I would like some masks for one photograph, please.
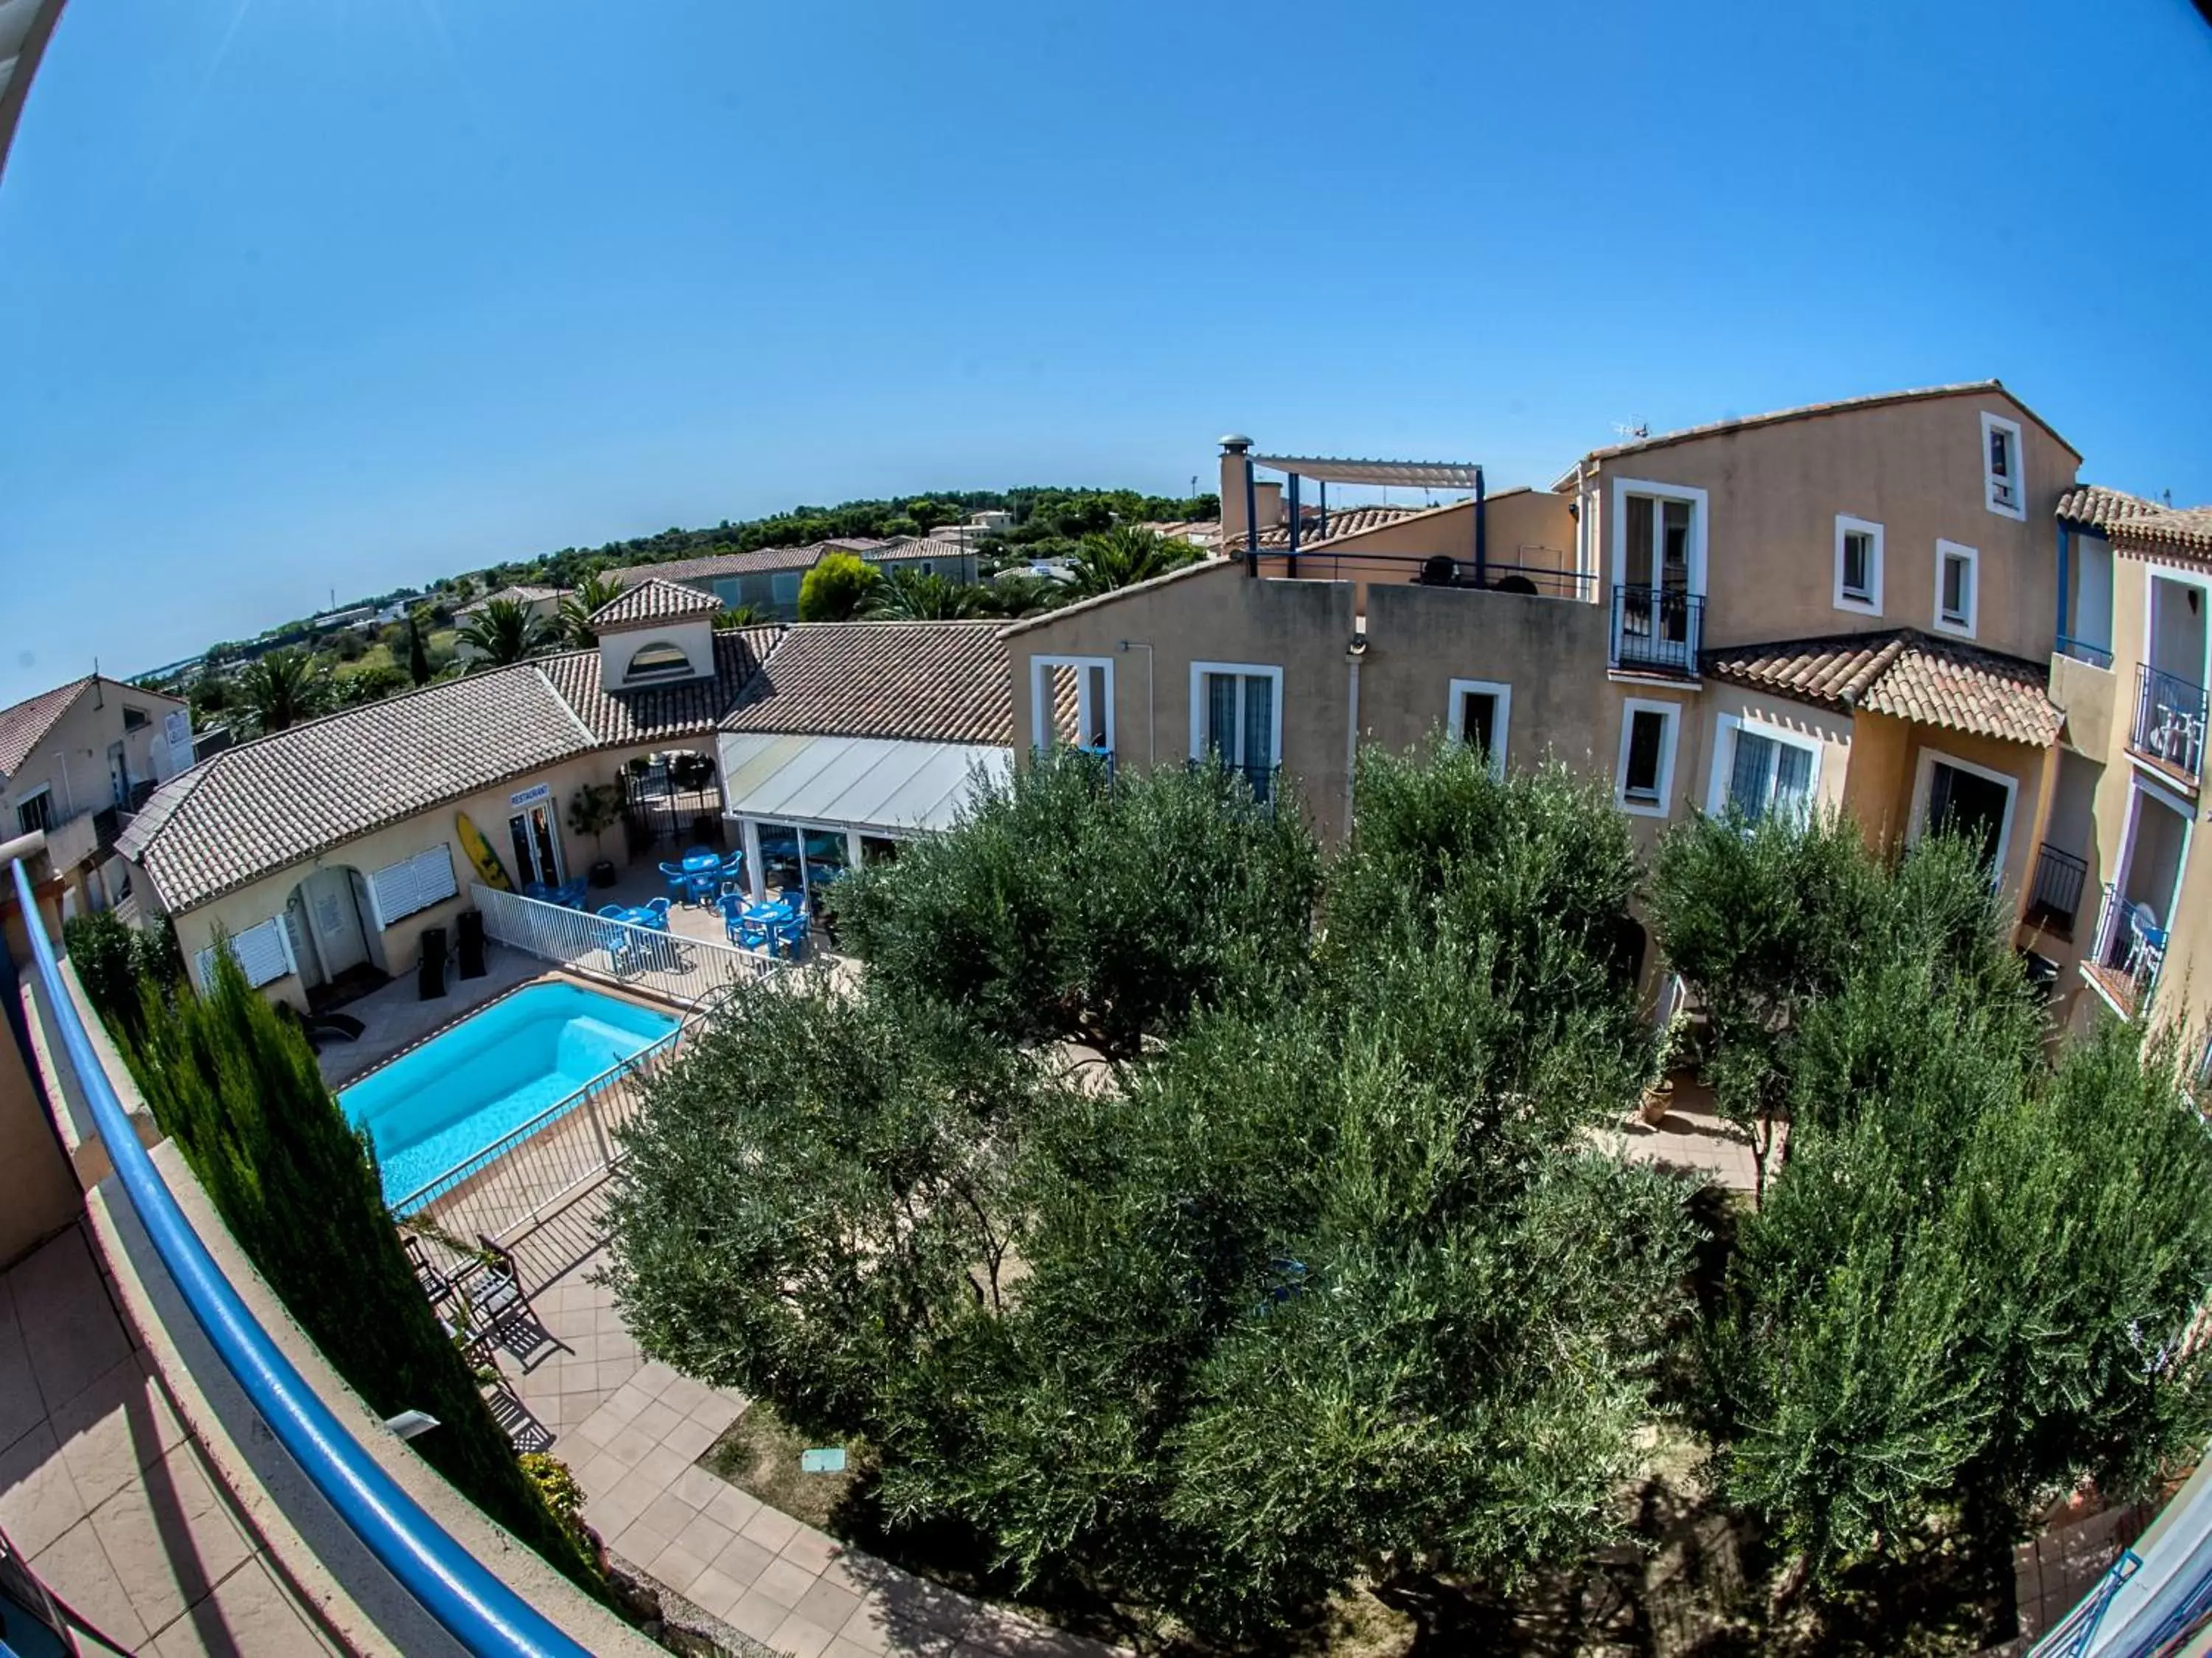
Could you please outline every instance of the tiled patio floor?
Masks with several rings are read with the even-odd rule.
[[[107,1637],[150,1658],[209,1654],[253,1658],[337,1651],[287,1588],[175,1413],[144,1352],[136,1348],[82,1233],[74,1227],[9,1269],[0,1282],[0,1526],[50,1589]]]
[[[698,1466],[697,1460],[738,1418],[745,1402],[641,1359],[606,1289],[589,1281],[605,1258],[596,1251],[532,1296],[542,1325],[556,1341],[525,1359],[499,1355],[516,1394],[552,1437],[551,1451],[568,1463],[587,1496],[586,1516],[618,1557],[738,1633],[799,1658],[873,1658],[888,1654],[932,1655],[932,1658],[1097,1658],[1112,1649],[981,1605],[875,1559],[774,1509]]]
[[[1710,1173],[1729,1189],[1749,1194],[1755,1189],[1756,1161],[1750,1145],[1715,1108],[1708,1090],[1685,1077],[1679,1080],[1667,1117],[1655,1126],[1632,1117],[1604,1137],[1628,1158],[1657,1161],[1678,1167]],[[1767,1160],[1769,1179],[1778,1167],[1787,1143],[1788,1124],[1778,1124]]]
[[[317,1057],[326,1084],[340,1088],[399,1051],[517,985],[553,970],[554,963],[494,944],[488,948],[485,977],[465,980],[449,976],[446,995],[428,1001],[421,1000],[416,975],[406,974],[335,1010],[362,1021],[367,1028],[357,1041],[326,1043]]]

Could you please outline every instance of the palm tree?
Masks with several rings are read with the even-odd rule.
[[[295,649],[280,648],[248,664],[237,677],[237,690],[261,734],[278,732],[325,710],[331,700],[329,675],[313,659]]]
[[[596,573],[586,576],[561,602],[560,631],[565,643],[571,647],[584,648],[597,644],[597,634],[590,625],[590,616],[623,594],[623,588],[609,575]]]
[[[1000,575],[979,590],[978,612],[1011,619],[1028,618],[1053,609],[1079,597],[1071,584],[1061,583],[1019,570]]]
[[[1142,528],[1123,526],[1085,536],[1073,566],[1075,576],[1073,586],[1078,596],[1091,597],[1159,576],[1194,562],[1199,554],[1190,545]]]
[[[866,613],[870,619],[914,620],[957,619],[975,615],[981,607],[981,595],[974,586],[955,582],[939,574],[896,570],[889,574],[871,596]]]
[[[716,615],[713,625],[716,631],[761,626],[769,620],[756,606],[747,603],[726,607]]]
[[[458,637],[475,652],[477,659],[471,667],[491,667],[508,666],[536,655],[558,641],[558,631],[520,601],[494,598],[471,617]]]

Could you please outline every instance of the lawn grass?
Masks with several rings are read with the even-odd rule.
[[[848,1446],[847,1470],[837,1474],[805,1472],[800,1466],[801,1453],[812,1446],[766,1404],[752,1404],[707,1454],[705,1463],[710,1470],[780,1511],[817,1529],[840,1535],[840,1518],[855,1491],[873,1472],[873,1459],[865,1447]]]

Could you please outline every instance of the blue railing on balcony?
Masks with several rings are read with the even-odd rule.
[[[2098,923],[2087,966],[2100,989],[2131,1019],[2146,1011],[2159,979],[2169,938],[2149,908],[2123,897],[2113,882],[2103,886]]]
[[[114,1170],[152,1244],[210,1343],[264,1423],[356,1536],[434,1620],[471,1654],[516,1658],[585,1658],[587,1650],[516,1594],[429,1517],[350,1435],[267,1335],[209,1253],[137,1137],[62,980],[24,864],[14,862],[14,887],[44,996]]]
[[[2055,646],[2056,652],[2087,662],[2093,666],[2109,670],[2112,665],[2112,655],[2109,648],[2063,636],[2057,637]]]
[[[1613,667],[1692,677],[1698,674],[1705,596],[1674,588],[1617,584],[1613,590],[1611,631],[1611,663]]]
[[[2146,663],[2138,665],[2135,714],[2130,738],[2130,747],[2193,783],[2200,777],[2206,728],[2207,698],[2204,687],[2178,675],[2159,670]]]

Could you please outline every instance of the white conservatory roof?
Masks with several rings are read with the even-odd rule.
[[[720,746],[726,808],[732,814],[771,820],[904,833],[948,829],[976,790],[1007,781],[1012,770],[1010,747],[906,740],[759,733],[724,733]]]

